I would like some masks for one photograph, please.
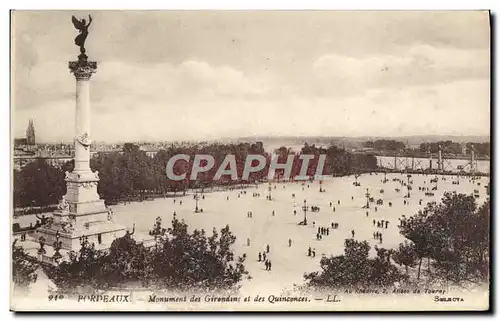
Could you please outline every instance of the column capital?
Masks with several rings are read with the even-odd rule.
[[[97,62],[93,61],[87,61],[86,56],[82,58],[80,54],[78,61],[71,61],[69,62],[69,66],[70,72],[72,72],[77,80],[89,80],[92,74],[96,72],[97,66]]]

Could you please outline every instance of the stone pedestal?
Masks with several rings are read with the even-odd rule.
[[[97,172],[92,172],[90,168],[90,146],[92,142],[90,136],[90,79],[92,74],[96,72],[97,62],[87,61],[87,55],[81,54],[78,61],[69,62],[69,67],[76,79],[76,135],[74,140],[75,148],[75,166],[73,172],[66,174],[67,192],[58,206],[59,210],[53,213],[52,220],[38,230],[38,237],[43,236],[50,247],[56,239],[57,232],[62,243],[62,249],[76,251],[80,249],[80,237],[87,237],[88,242],[95,243],[96,248],[107,249],[114,239],[125,235],[125,228],[113,222],[112,211],[106,208],[104,201],[100,199],[97,190],[99,177]]]

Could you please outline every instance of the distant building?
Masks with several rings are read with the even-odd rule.
[[[14,169],[19,170],[27,164],[33,161],[36,157],[34,152],[16,148],[15,150],[14,148],[14,154],[13,161]]]
[[[25,138],[14,138],[14,147],[16,148],[23,147],[27,145],[27,139]]]
[[[20,149],[33,151],[36,144],[35,136],[35,132],[34,125],[32,120],[30,120],[28,126],[26,130],[26,137],[22,138],[14,138],[14,148],[16,149]]]

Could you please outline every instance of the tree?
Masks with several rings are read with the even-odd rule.
[[[431,265],[434,269],[434,277],[459,284],[465,281],[478,281],[485,280],[489,274],[488,261],[489,247],[489,201],[478,209],[473,195],[469,195],[453,193],[445,193],[439,205],[430,204],[422,211],[411,217],[402,219],[400,226],[400,233],[413,242],[419,261],[419,278],[422,258],[427,257],[429,274]]]
[[[96,249],[94,245],[83,239],[81,249],[77,252],[71,251],[69,254],[69,260],[61,262],[58,266],[44,266],[47,275],[56,285],[61,290],[66,290],[78,288],[87,288],[96,289],[108,284],[103,271],[105,271],[104,262],[105,252]]]
[[[108,286],[115,286],[127,283],[128,282],[140,282],[144,285],[147,284],[151,269],[149,266],[151,258],[150,252],[142,243],[138,243],[127,233],[124,237],[118,238],[113,241],[109,250],[109,254],[104,257],[102,261],[102,272],[104,279]]]
[[[227,226],[218,232],[214,228],[212,236],[208,237],[204,230],[195,230],[189,234],[187,224],[174,218],[172,222],[172,227],[168,229],[168,236],[161,240],[160,250],[155,254],[152,279],[156,282],[156,287],[183,289],[204,289],[208,290],[219,289],[229,290],[235,288],[244,276],[248,274],[244,266],[244,257],[235,258],[231,248],[236,239]]]
[[[421,269],[423,259],[426,257],[430,258],[433,248],[439,247],[438,240],[435,239],[435,234],[432,233],[433,227],[428,221],[428,218],[434,210],[434,203],[429,203],[424,210],[419,210],[419,212],[413,216],[400,220],[400,226],[399,224],[400,233],[408,239],[413,242],[419,262],[418,267],[417,279],[420,279]]]
[[[414,244],[409,242],[405,240],[405,243],[400,243],[398,248],[392,256],[394,261],[398,264],[405,267],[407,277],[409,274],[409,267],[414,267],[418,258],[417,252]]]
[[[36,270],[37,270],[39,266],[38,261],[34,258],[28,255],[25,251],[21,246],[16,246],[17,239],[12,243],[12,279],[15,285],[22,288],[26,288],[32,283],[36,282],[37,278]]]
[[[39,158],[25,166],[19,171],[14,171],[14,199],[17,203],[14,205],[23,207],[30,206],[45,206],[57,204],[66,191],[66,185],[64,179],[65,175],[60,169],[46,163],[44,159]]]

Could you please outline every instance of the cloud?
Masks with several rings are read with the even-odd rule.
[[[168,103],[150,100],[137,107],[137,102],[114,96],[102,102],[92,104],[92,136],[94,140],[110,142],[145,140],[167,140],[206,139],[259,135],[284,135],[299,136],[303,135],[360,136],[369,134],[386,135],[404,135],[440,133],[458,135],[477,134],[481,135],[489,133],[489,80],[463,80],[438,85],[406,87],[396,90],[387,87],[368,90],[364,96],[325,97],[285,96],[269,100],[253,101],[242,98],[207,100],[195,99]],[[34,118],[38,138],[44,141],[69,141],[73,138],[74,114],[74,100],[67,100],[54,104],[46,104],[35,110],[24,110],[16,112],[14,120],[20,130],[18,134],[22,136],[30,118]],[[104,105],[110,103],[113,107],[105,112],[100,112]]]
[[[87,43],[89,56],[98,61],[98,71],[92,78],[91,90],[93,138],[102,141],[116,141],[146,139],[176,140],[255,135],[348,135],[442,133],[484,134],[489,132],[489,25],[487,12],[260,12],[165,12],[101,11],[92,13],[94,20]],[[34,118],[38,138],[43,141],[71,140],[73,135],[75,82],[67,67],[67,61],[75,58],[77,50],[72,41],[76,33],[70,22],[71,12],[18,12],[13,20],[13,128],[16,136],[23,136],[29,119]]]

